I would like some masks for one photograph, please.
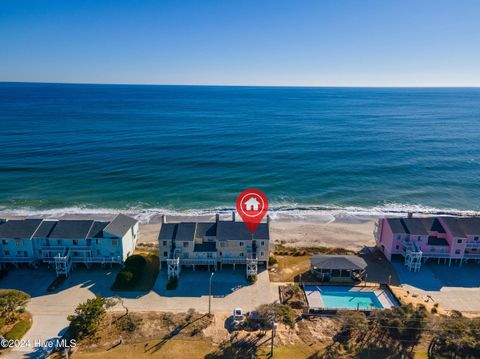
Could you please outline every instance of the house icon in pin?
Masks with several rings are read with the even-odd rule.
[[[258,211],[260,202],[259,203],[255,197],[251,197],[249,200],[244,203],[246,212],[247,211]]]

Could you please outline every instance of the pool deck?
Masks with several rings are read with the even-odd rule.
[[[398,306],[397,301],[393,295],[388,289],[376,288],[361,286],[354,286],[350,287],[346,286],[325,286],[325,288],[329,288],[329,290],[335,290],[336,288],[340,291],[345,291],[347,287],[349,292],[373,292],[385,310],[393,307]],[[320,292],[322,286],[306,286],[304,290],[308,302],[309,308],[326,308]],[[344,308],[347,309],[352,309],[350,308]]]

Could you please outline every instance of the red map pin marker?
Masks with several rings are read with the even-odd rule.
[[[267,212],[268,208],[268,201],[266,195],[258,189],[251,188],[243,191],[238,197],[236,203],[236,207],[237,211],[243,220],[250,232],[253,234],[257,228],[259,224]]]

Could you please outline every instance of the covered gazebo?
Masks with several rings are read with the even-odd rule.
[[[310,258],[311,266],[311,272],[316,276],[323,281],[351,281],[362,280],[363,276],[365,275],[367,264],[363,258],[353,255],[315,255]]]

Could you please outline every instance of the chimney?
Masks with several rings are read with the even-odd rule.
[[[413,212],[408,212],[408,218],[413,218]]]
[[[166,215],[162,215],[162,224],[165,224],[166,222]]]
[[[235,211],[232,211],[232,220],[234,223],[236,219],[236,215]]]
[[[217,213],[215,217],[216,218],[216,222],[218,223],[220,219],[220,215]]]

